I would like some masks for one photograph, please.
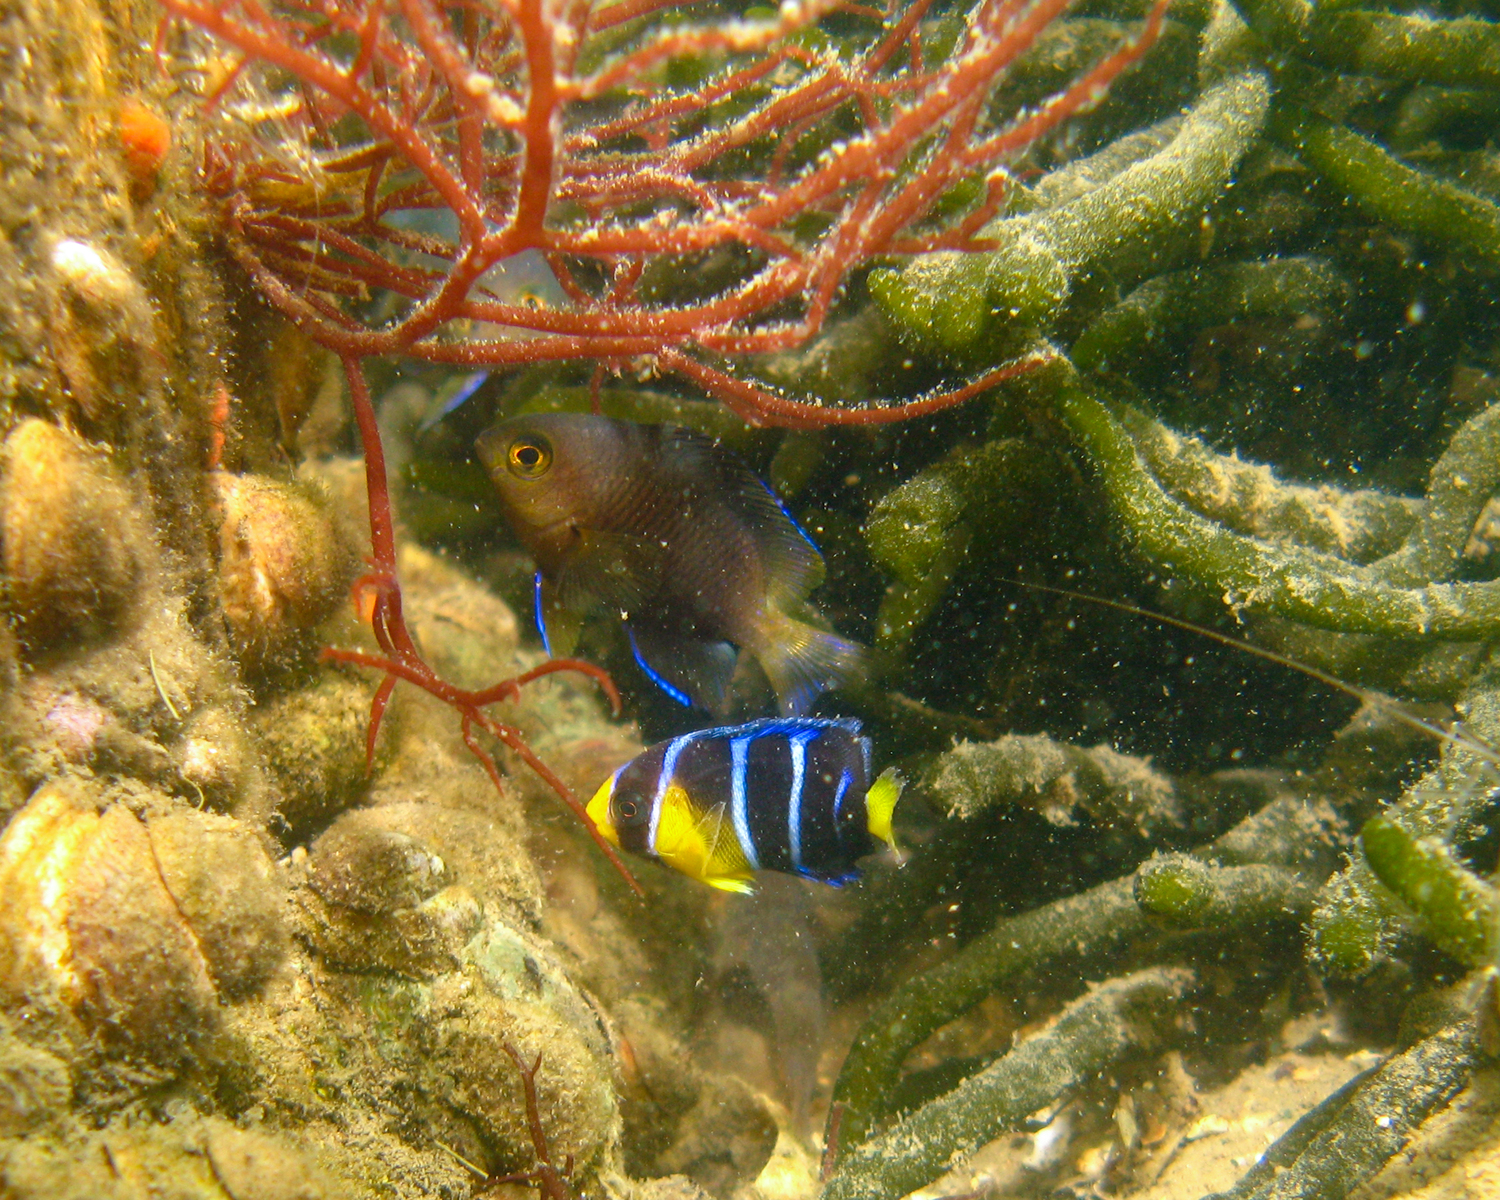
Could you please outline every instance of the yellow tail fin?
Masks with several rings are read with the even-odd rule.
[[[869,788],[866,795],[867,827],[871,835],[884,842],[900,857],[900,852],[895,843],[892,825],[893,811],[902,793],[905,781],[901,774],[893,768],[886,768]]]

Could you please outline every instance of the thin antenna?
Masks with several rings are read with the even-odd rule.
[[[1121,601],[1059,587],[1016,579],[1001,578],[1001,582],[1072,599],[1134,615],[1190,632],[1302,674],[1386,713],[1399,723],[1450,744],[1476,754],[1493,764],[1500,765],[1500,751],[1455,722],[1450,728],[1416,715],[1395,699],[1382,693],[1353,684],[1318,668],[1278,652],[1170,615]]]

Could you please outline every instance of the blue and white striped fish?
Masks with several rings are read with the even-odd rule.
[[[877,840],[893,847],[892,814],[904,784],[899,774],[889,768],[870,784],[870,745],[856,719],[767,719],[742,725],[704,729],[653,745],[619,769],[597,790],[586,811],[603,837],[618,847],[659,861],[691,877],[726,891],[751,892],[757,870],[775,870],[839,884],[857,874],[856,861],[876,849]]]

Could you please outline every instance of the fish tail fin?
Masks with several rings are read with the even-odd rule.
[[[842,686],[862,677],[866,674],[867,653],[865,648],[836,634],[782,613],[776,613],[765,625],[759,645],[752,648],[776,693],[783,716],[802,716],[821,692]]]
[[[871,835],[888,845],[900,857],[900,852],[895,843],[892,823],[894,809],[902,793],[905,782],[904,777],[894,768],[887,768],[877,778],[866,792],[867,827]]]

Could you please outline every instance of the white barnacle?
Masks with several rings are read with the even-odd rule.
[[[88,242],[71,238],[62,238],[54,245],[51,256],[52,265],[64,282],[84,300],[96,306],[121,305],[134,297],[136,289],[134,281],[123,265],[112,255]]]

